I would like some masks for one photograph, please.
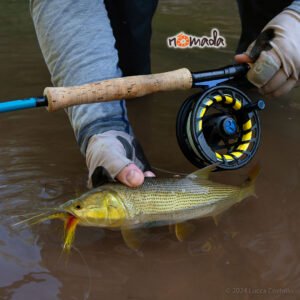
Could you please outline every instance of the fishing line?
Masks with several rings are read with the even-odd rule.
[[[159,171],[163,173],[175,175],[187,176],[188,174],[189,173],[176,172],[175,174],[175,172],[160,168],[153,166],[150,167],[153,169]]]
[[[85,291],[84,298],[82,299],[87,300],[91,297],[90,296],[92,288],[91,281],[91,274],[90,267],[89,267],[87,262],[80,250],[76,247],[72,245],[72,249],[73,249],[78,253],[81,258],[83,262],[86,267],[87,272],[88,276],[88,288],[86,293]]]
[[[14,227],[16,227],[25,223],[27,223],[27,222],[39,217],[46,215],[48,212],[44,212],[44,213],[39,214],[25,220],[23,220],[14,224],[11,225]],[[34,225],[33,223],[32,225]]]
[[[36,209],[36,211],[32,212],[27,212],[23,214],[16,215],[16,214],[8,216],[11,218],[23,217],[31,215],[36,215],[34,214],[41,213],[39,212],[45,210],[51,212],[56,210],[56,208],[39,208],[41,209]],[[16,211],[14,210],[7,210],[3,212],[6,213],[11,213],[9,212],[13,213]]]

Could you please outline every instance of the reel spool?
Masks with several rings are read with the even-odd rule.
[[[264,100],[260,100],[256,103],[252,103],[250,99],[241,91],[233,87],[224,85],[222,86],[216,86],[207,90],[203,93],[199,93],[191,96],[184,102],[178,114],[176,129],[178,142],[181,149],[188,160],[197,167],[201,168],[211,164],[217,163],[218,168],[230,170],[241,168],[250,162],[257,150],[260,142],[261,128],[257,110],[263,110],[265,106]]]

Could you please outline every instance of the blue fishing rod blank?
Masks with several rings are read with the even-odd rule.
[[[48,104],[48,102],[46,98],[44,97],[38,97],[36,98],[33,97],[24,99],[9,101],[0,103],[0,113],[13,111],[20,110],[29,109],[39,107],[47,106]]]

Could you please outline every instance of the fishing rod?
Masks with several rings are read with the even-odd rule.
[[[0,112],[6,112],[33,108],[46,107],[50,113],[58,110],[76,105],[135,98],[162,91],[188,90],[192,88],[201,88],[201,92],[189,97],[180,108],[177,118],[176,132],[179,145],[185,156],[197,167],[203,167],[209,164],[218,163],[218,169],[236,169],[248,164],[255,154],[259,145],[261,129],[257,111],[264,109],[265,105],[263,100],[254,103],[238,88],[231,86],[234,80],[244,79],[250,67],[248,64],[237,64],[218,69],[199,72],[192,72],[186,68],[158,74],[142,75],[110,79],[78,86],[66,87],[46,87],[43,96],[5,102],[0,103]],[[225,81],[229,85],[224,85]]]
[[[239,65],[234,65],[215,70],[200,72],[190,72],[188,69],[184,68],[173,71],[157,74],[133,76],[119,78],[115,78],[87,84],[79,86],[65,87],[47,87],[44,91],[44,96],[40,97],[32,97],[24,99],[5,102],[0,103],[0,112],[5,112],[28,109],[30,108],[47,107],[48,112],[53,112],[65,108],[76,105],[110,101],[121,99],[126,99],[135,98],[158,92],[180,90],[186,90],[197,87],[211,87],[230,79],[244,76],[249,69],[249,64],[241,64]]]

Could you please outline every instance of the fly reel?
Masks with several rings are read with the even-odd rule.
[[[207,89],[204,93],[199,93],[191,96],[184,102],[177,116],[177,137],[180,148],[188,160],[198,168],[217,163],[219,169],[237,169],[242,167],[249,163],[254,156],[259,146],[261,133],[261,128],[258,114],[258,110],[264,109],[265,105],[263,99],[254,104],[243,92],[236,88],[230,86],[222,85]]]

